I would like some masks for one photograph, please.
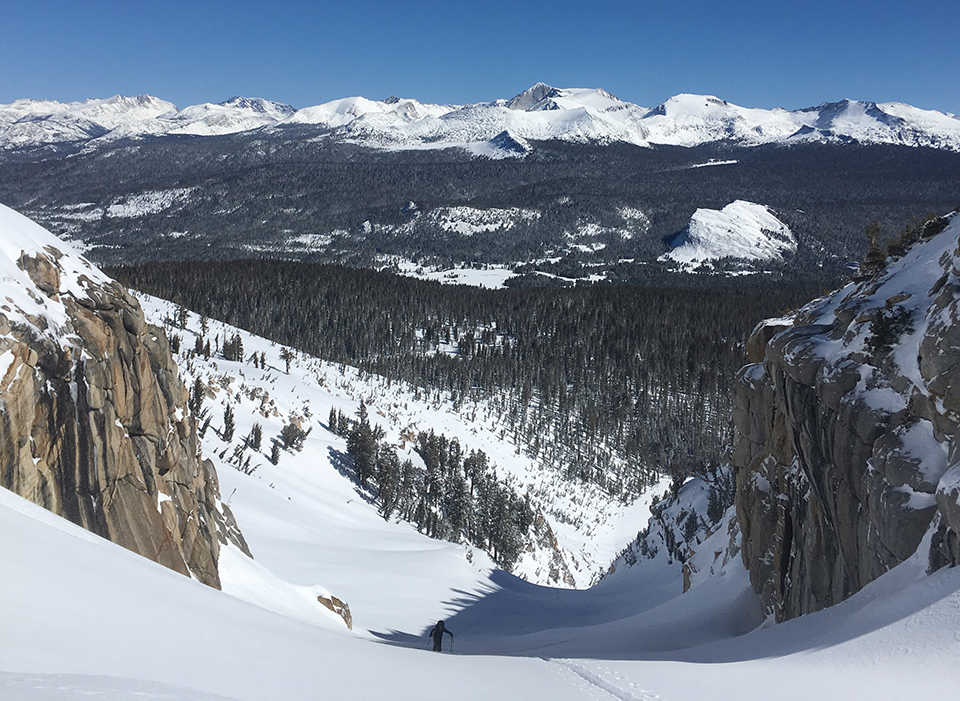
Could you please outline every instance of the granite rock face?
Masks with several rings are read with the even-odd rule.
[[[4,241],[7,256],[0,301],[0,485],[136,553],[219,589],[218,558],[220,544],[229,540],[248,551],[229,509],[221,505],[213,463],[200,459],[195,420],[187,409],[188,392],[180,380],[163,329],[147,324],[137,300],[75,254],[60,250],[55,238],[4,208],[5,222],[13,221],[16,233]],[[27,241],[31,246],[14,259],[10,251]]]
[[[743,537],[742,555],[753,585],[776,620],[784,620],[840,602],[894,566],[920,552],[932,569],[960,563],[960,441],[956,441],[960,421],[960,220],[956,216],[942,233],[918,244],[875,279],[847,287],[807,306],[791,318],[761,323],[746,346],[752,363],[741,370],[735,400],[733,465],[738,471],[736,510]]]

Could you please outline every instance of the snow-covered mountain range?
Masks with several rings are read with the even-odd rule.
[[[354,96],[300,109],[259,98],[235,97],[222,103],[194,105],[179,110],[171,103],[149,96],[107,98],[68,103],[22,99],[0,107],[0,151],[64,144],[98,146],[129,138],[187,135],[208,136],[291,127],[329,133],[337,140],[381,148],[435,148],[464,147],[486,156],[518,155],[527,151],[526,139],[600,143],[624,142],[641,146],[660,144],[691,146],[720,141],[744,145],[825,141],[911,145],[960,151],[960,121],[953,115],[902,104],[843,100],[799,110],[744,108],[709,95],[680,94],[651,109],[620,100],[602,89],[562,89],[539,83],[511,98],[464,105],[425,104],[413,99],[391,97],[380,101]]]

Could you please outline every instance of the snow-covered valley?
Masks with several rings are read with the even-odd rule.
[[[953,569],[925,577],[922,563],[909,561],[842,605],[777,626],[763,625],[743,568],[733,567],[680,595],[678,569],[654,560],[614,575],[590,590],[574,591],[536,587],[477,562],[467,563],[460,549],[388,526],[371,513],[364,529],[358,512],[326,513],[341,547],[313,547],[292,586],[266,571],[304,544],[303,532],[281,514],[273,518],[276,541],[253,537],[256,561],[234,566],[241,556],[227,548],[223,553],[225,592],[214,591],[113,545],[3,490],[0,494],[0,554],[4,563],[0,599],[6,641],[0,652],[0,696],[21,701],[58,701],[82,698],[211,700],[312,699],[318,696],[355,699],[488,698],[506,693],[532,699],[764,699],[895,699],[950,695],[960,679],[954,660],[960,649],[955,633],[960,623],[960,571]],[[353,607],[361,621],[352,633],[305,594],[315,592],[312,575],[355,588]],[[428,651],[425,628],[442,616],[457,637],[443,655]],[[263,524],[248,518],[248,534],[265,530]]]
[[[5,634],[0,649],[0,698],[18,701],[61,701],[84,698],[200,701],[338,698],[355,699],[489,698],[506,693],[529,699],[689,700],[834,699],[846,701],[950,696],[960,682],[960,567],[926,573],[932,530],[915,554],[837,606],[775,625],[765,614],[739,556],[720,558],[736,544],[721,526],[696,549],[687,572],[664,549],[587,587],[646,522],[659,484],[629,507],[586,485],[576,489],[526,459],[482,406],[466,403],[456,408],[446,397],[323,362],[157,299],[139,296],[147,318],[175,341],[178,371],[209,423],[201,428],[201,452],[217,466],[219,498],[234,513],[254,559],[245,556],[234,541],[219,545],[220,591],[135,554],[0,488],[0,616]],[[376,493],[356,487],[344,437],[328,430],[331,411],[354,416],[362,403],[398,452],[416,462],[411,435],[429,428],[487,453],[502,479],[529,494],[549,522],[557,542],[527,549],[510,575],[476,547],[428,538],[409,523],[380,517]],[[0,210],[5,324],[31,324],[46,342],[78,342],[66,329],[65,309],[105,278],[69,247],[5,207]],[[31,370],[8,350],[0,355],[3,389]],[[426,631],[440,618],[454,635],[439,654],[429,651]],[[53,255],[64,278],[39,277],[27,254]],[[557,553],[573,579],[564,587],[546,586]],[[302,445],[271,448],[291,424],[302,430]],[[335,597],[350,605],[350,621],[321,604]],[[705,500],[693,482],[686,483],[690,500]],[[162,514],[170,496],[159,491],[155,504]],[[265,439],[254,447],[254,423]],[[209,340],[213,352],[197,352]]]
[[[202,433],[202,452],[216,464],[223,496],[238,515],[249,508],[252,521],[276,524],[277,513],[288,512],[304,539],[302,551],[292,553],[280,571],[297,579],[316,577],[331,564],[309,559],[313,548],[324,548],[331,554],[343,548],[346,561],[331,569],[344,573],[353,570],[351,537],[341,542],[338,535],[345,526],[333,527],[325,520],[331,515],[363,530],[381,526],[382,519],[371,505],[377,494],[359,491],[350,476],[347,439],[328,430],[331,409],[353,419],[364,402],[372,424],[385,430],[385,442],[422,468],[423,460],[415,450],[417,433],[428,430],[458,441],[465,451],[484,450],[497,474],[543,513],[557,539],[557,546],[536,547],[522,554],[514,573],[534,583],[586,587],[598,576],[645,521],[651,496],[666,489],[665,482],[633,503],[624,504],[593,484],[578,484],[575,493],[560,472],[545,469],[506,436],[497,413],[480,403],[464,402],[456,407],[448,396],[362,372],[349,366],[326,362],[184,310],[157,298],[140,296],[147,318],[179,338],[181,371],[186,385],[204,384],[210,427]],[[272,443],[291,422],[307,433],[301,450],[283,449],[277,464],[270,461]],[[198,338],[216,347],[237,336],[241,339],[245,361],[230,361],[215,352],[208,358],[194,352]],[[483,552],[465,546],[457,556],[489,565]],[[554,553],[561,555],[568,581],[549,572]],[[254,423],[260,424],[264,441],[258,451],[248,446]],[[223,431],[225,407],[231,407],[236,427],[228,440]],[[394,529],[399,537],[413,528],[408,524],[382,525]],[[278,534],[267,528],[264,538],[284,540],[283,525]],[[254,354],[266,359],[261,369],[249,361]],[[255,551],[257,536],[248,536]],[[374,568],[382,558],[371,557]],[[334,593],[342,589],[333,582]]]

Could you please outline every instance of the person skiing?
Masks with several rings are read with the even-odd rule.
[[[433,651],[441,652],[443,634],[446,633],[451,636],[451,640],[453,640],[454,636],[452,632],[445,628],[444,621],[440,619],[435,626],[430,630],[429,635],[433,641]]]

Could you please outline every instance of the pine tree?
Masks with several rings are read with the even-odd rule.
[[[380,449],[376,464],[376,478],[379,490],[379,510],[383,518],[389,519],[397,507],[400,494],[402,475],[402,468],[396,452],[391,449]]]
[[[196,377],[194,382],[188,403],[189,410],[195,415],[199,415],[202,407],[205,396],[205,388],[199,377]]]
[[[291,361],[296,357],[293,351],[286,347],[283,347],[280,352],[280,358],[284,361],[286,369],[286,373],[289,374],[290,373]]]
[[[224,425],[222,435],[223,440],[226,442],[232,441],[235,429],[235,420],[234,411],[231,405],[227,404],[224,411]]]
[[[378,443],[383,434],[380,428],[375,429],[370,425],[365,404],[361,402],[356,423],[348,435],[347,444],[348,453],[352,456],[358,484],[363,487],[374,474],[377,459]]]
[[[255,451],[259,451],[262,443],[262,425],[257,421],[252,427],[247,442],[250,448]]]
[[[289,450],[298,451],[302,450],[307,433],[298,426],[292,422],[285,425],[281,431],[280,438],[284,448]]]
[[[182,305],[178,305],[176,312],[175,322],[178,327],[185,330],[189,317],[189,313],[187,309]]]

